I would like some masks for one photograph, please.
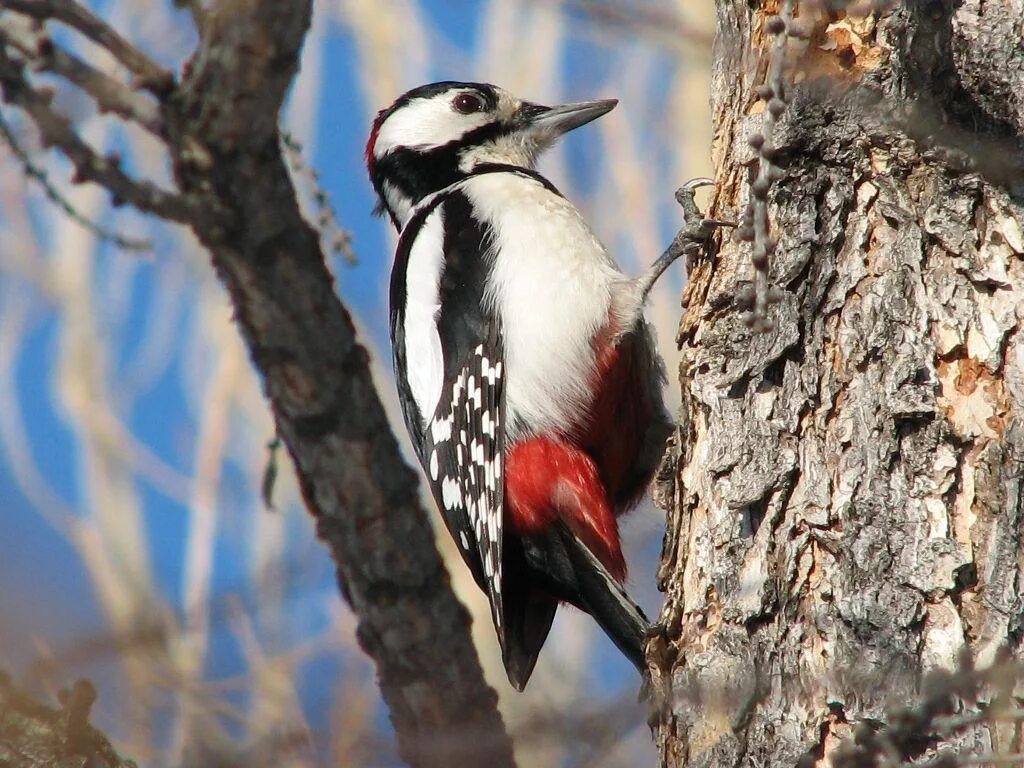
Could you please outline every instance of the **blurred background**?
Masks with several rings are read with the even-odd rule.
[[[92,721],[141,766],[387,766],[399,764],[371,665],[355,644],[353,617],[339,596],[332,564],[303,508],[282,450],[270,509],[261,495],[274,429],[259,385],[234,326],[228,302],[204,254],[186,230],[116,208],[96,186],[71,186],[69,167],[39,147],[36,135],[13,109],[3,110],[3,126],[77,215],[54,205],[7,142],[0,145],[0,666],[36,695],[46,697],[84,676],[100,690]],[[357,320],[397,433],[405,440],[391,382],[386,293],[395,236],[386,221],[371,217],[374,199],[361,162],[372,115],[410,87],[442,78],[493,82],[541,104],[617,96],[621,105],[609,115],[571,135],[540,167],[579,207],[628,272],[637,273],[660,253],[680,224],[672,192],[686,179],[709,173],[708,77],[714,20],[710,0],[318,0],[298,77],[283,117],[295,181],[310,221],[319,222],[340,295]],[[474,634],[524,767],[651,765],[655,759],[635,672],[586,616],[563,608],[528,689],[517,695],[506,682],[483,597],[438,525],[457,591],[475,615]],[[90,5],[158,61],[178,72],[196,42],[191,19],[168,0],[113,0]],[[128,171],[169,184],[166,158],[151,137],[97,113],[87,99],[55,80],[56,103],[95,147],[121,153]],[[631,592],[655,616],[661,600],[653,585],[664,516],[647,503],[624,523]],[[661,280],[649,310],[673,381],[682,269],[678,265]],[[69,35],[58,40],[110,74],[123,75],[101,51]],[[679,402],[673,386],[666,394],[672,412]],[[117,244],[109,234],[145,242]]]

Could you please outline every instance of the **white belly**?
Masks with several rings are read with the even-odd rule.
[[[515,430],[513,440],[549,430],[567,431],[579,424],[589,403],[595,360],[592,339],[610,320],[613,297],[626,280],[573,204],[546,189],[539,181],[515,174],[493,173],[470,178],[463,187],[478,213],[488,221],[495,234],[494,265],[486,296],[501,319],[506,361],[506,423]]]

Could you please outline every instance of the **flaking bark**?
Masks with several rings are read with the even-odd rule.
[[[785,110],[775,133],[776,162],[786,170],[769,195],[775,247],[770,280],[786,294],[770,313],[775,329],[760,334],[745,327],[736,299],[751,276],[749,244],[725,240],[713,258],[691,269],[678,340],[683,351],[681,427],[658,492],[670,511],[659,581],[668,596],[661,618],[666,635],[654,642],[655,676],[671,683],[668,713],[656,730],[663,766],[826,764],[834,747],[860,722],[887,720],[887,706],[917,701],[925,671],[955,665],[962,651],[984,666],[1002,645],[1019,654],[1022,632],[1021,550],[1024,518],[1024,192],[1021,3],[997,3],[912,2],[856,17],[798,3],[797,20],[809,37],[790,40]],[[749,197],[747,166],[755,154],[746,141],[765,117],[755,90],[763,81],[768,43],[764,25],[779,5],[719,0],[712,98],[718,190],[711,214],[736,219]],[[952,746],[973,751],[1019,752],[1018,735],[1009,726],[985,728],[956,738]]]

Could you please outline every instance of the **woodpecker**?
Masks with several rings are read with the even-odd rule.
[[[640,671],[645,669],[643,645],[649,624],[622,586],[626,572],[616,519],[638,503],[655,471],[672,427],[663,403],[664,369],[642,311],[647,292],[666,264],[657,264],[640,279],[625,276],[572,203],[534,169],[536,158],[562,135],[609,112],[618,101],[602,100],[548,107],[522,100],[492,84],[441,81],[410,90],[376,116],[366,148],[368,172],[380,205],[400,233],[390,285],[390,318],[394,368],[406,426],[444,520],[474,578],[488,596],[508,678],[519,691],[527,684],[560,601],[589,612]]]

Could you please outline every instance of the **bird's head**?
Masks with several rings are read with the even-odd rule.
[[[481,164],[504,164],[531,169],[539,155],[563,134],[587,123],[608,112],[617,104],[617,100],[603,100],[548,107],[522,100],[491,84],[446,81],[418,87],[406,93],[376,116],[366,148],[366,159],[370,178],[380,199],[380,209],[387,212],[397,228],[401,229],[416,204],[426,196],[455,182]]]

